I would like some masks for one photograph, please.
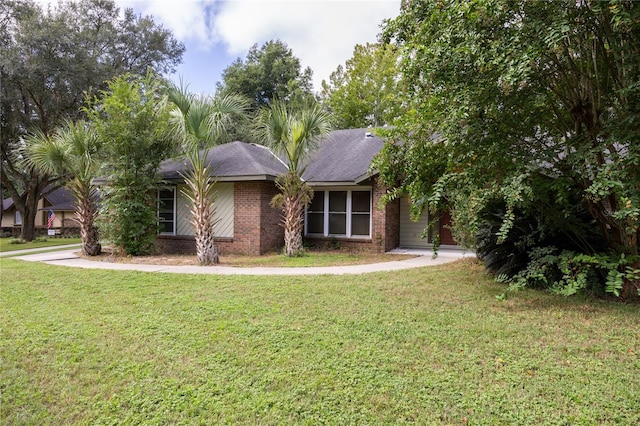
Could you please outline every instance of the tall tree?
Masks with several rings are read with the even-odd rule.
[[[84,122],[73,123],[69,121],[55,131],[52,136],[48,136],[39,130],[27,136],[26,142],[27,162],[38,169],[43,173],[50,175],[68,176],[65,185],[75,198],[75,214],[80,225],[82,242],[82,250],[84,254],[91,256],[99,255],[101,251],[99,235],[95,222],[98,213],[97,202],[97,188],[94,181],[98,176],[100,165],[99,159],[100,145],[96,133],[88,123]]]
[[[301,177],[304,172],[303,164],[315,147],[319,139],[329,134],[330,130],[330,118],[322,109],[319,104],[311,104],[300,108],[290,109],[284,101],[274,101],[268,108],[263,107],[256,121],[256,136],[259,141],[285,157],[288,170],[286,174],[277,177],[276,184],[281,193],[272,198],[272,206],[283,209],[282,222],[285,233],[285,254],[290,257],[299,255],[303,252],[302,235],[304,210],[312,200],[313,192],[311,188]]]
[[[182,192],[191,203],[192,223],[194,227],[197,257],[199,265],[219,264],[219,256],[214,236],[215,217],[215,180],[212,175],[211,165],[207,164],[208,148],[219,141],[226,132],[231,119],[244,114],[247,102],[238,95],[221,95],[215,98],[194,95],[188,92],[186,87],[182,86],[180,88],[174,87],[169,88],[169,98],[174,106],[171,112],[171,123],[173,131],[185,152],[191,167],[184,175],[187,190]]]
[[[340,65],[330,76],[328,83],[323,80],[322,85],[322,102],[325,108],[332,113],[334,128],[347,128],[376,127],[392,124],[396,118],[400,116],[403,110],[403,87],[400,77],[398,50],[391,44],[372,44],[355,46],[352,58],[346,61],[345,66]]]
[[[104,159],[101,172],[106,181],[101,190],[101,201],[100,224],[106,238],[115,245],[116,249],[128,255],[142,255],[151,252],[157,233],[157,216],[156,191],[160,180],[158,174],[160,162],[175,153],[176,146],[169,127],[170,110],[164,81],[149,71],[144,77],[126,74],[109,81],[107,90],[102,91],[87,109],[88,116],[95,127],[102,148],[101,153]]]
[[[478,214],[490,201],[502,200],[507,208],[500,234],[507,235],[512,224],[515,210],[535,210],[540,200],[535,194],[556,191],[552,206],[562,214],[571,214],[567,199],[580,199],[607,244],[606,250],[620,260],[621,268],[614,272],[625,276],[622,293],[627,296],[635,294],[640,284],[632,271],[640,268],[638,253],[638,229],[640,225],[640,127],[636,124],[640,118],[640,4],[633,1],[572,1],[542,2],[485,0],[463,1],[405,0],[398,17],[386,23],[385,36],[399,45],[402,53],[402,69],[415,105],[397,131],[405,144],[387,144],[381,163],[387,183],[409,193],[418,206],[421,200],[430,200],[433,204],[447,200],[454,212],[454,225],[459,229],[478,223]],[[424,164],[432,165],[430,171],[425,170]]]
[[[45,187],[60,184],[60,176],[44,174],[32,168],[20,167],[24,135],[36,129],[49,136],[66,119],[75,120],[82,115],[80,110],[85,97],[106,88],[105,82],[115,76],[127,72],[144,74],[149,66],[161,73],[174,71],[184,52],[184,46],[176,41],[169,31],[154,23],[153,18],[137,16],[128,8],[122,15],[112,0],[61,1],[57,6],[44,10],[35,3],[24,0],[7,0],[0,3],[0,154],[1,158],[0,177],[3,186],[12,197],[23,218],[22,239],[31,240],[35,235],[34,224],[38,201]]]
[[[254,117],[261,108],[269,105],[275,99],[282,99],[291,102],[299,102],[303,103],[314,98],[312,90],[312,70],[308,67],[302,71],[300,61],[286,43],[280,40],[272,40],[259,47],[256,43],[251,47],[245,59],[238,58],[222,72],[222,81],[217,84],[217,92],[229,94],[235,93],[243,96],[250,100],[249,114]],[[252,141],[254,136],[247,122],[240,121],[231,128],[227,139],[240,140],[247,142]]]

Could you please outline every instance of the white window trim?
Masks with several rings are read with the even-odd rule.
[[[172,232],[163,232],[159,230],[158,235],[176,235],[177,215],[177,186],[164,186],[157,189],[157,209],[156,207],[158,218],[158,223],[160,223],[160,190],[171,190],[173,193],[173,223]]]
[[[373,194],[372,187],[361,187],[355,186],[353,187],[327,187],[317,188],[317,192],[324,191],[323,229],[323,233],[309,233],[307,228],[308,224],[308,206],[305,210],[304,234],[310,236],[318,236],[357,239],[371,239],[373,220]],[[352,235],[352,192],[369,192],[369,235]],[[329,192],[335,192],[340,191],[347,192],[346,209],[346,234],[329,234]]]
[[[16,225],[22,225],[22,217],[20,211],[16,210],[15,212],[14,223]]]

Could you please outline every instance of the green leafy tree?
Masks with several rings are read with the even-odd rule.
[[[392,124],[396,118],[400,116],[403,110],[403,89],[398,66],[399,57],[397,49],[392,44],[368,44],[355,46],[352,58],[347,61],[344,67],[340,65],[330,76],[328,83],[323,80],[322,85],[322,101],[325,108],[332,113],[333,125],[337,128],[347,128],[376,127]]]
[[[136,76],[129,74],[115,78],[108,83],[108,89],[100,92],[100,96],[92,101],[87,113],[95,128],[102,148],[103,167],[102,172],[106,181],[101,190],[101,227],[105,236],[120,251],[128,255],[142,255],[150,252],[157,234],[157,218],[156,191],[160,180],[157,174],[160,162],[176,152],[169,125],[170,110],[163,81],[149,71],[145,76]]]
[[[215,196],[215,180],[212,175],[211,165],[207,164],[208,148],[217,142],[224,135],[233,117],[243,116],[247,102],[239,96],[226,95],[213,98],[206,96],[197,96],[187,92],[185,87],[173,87],[169,89],[169,98],[174,106],[171,112],[171,123],[174,133],[181,145],[192,168],[183,174],[187,189],[182,193],[191,203],[192,222],[195,232],[197,260],[200,265],[219,264],[219,256],[214,236]]]
[[[100,255],[101,247],[98,230],[95,223],[98,212],[96,203],[97,199],[97,188],[94,181],[97,177],[100,166],[99,157],[100,145],[96,134],[92,127],[86,122],[73,122],[69,121],[55,131],[51,137],[38,130],[26,138],[27,155],[27,162],[45,174],[63,176],[65,180],[65,185],[75,197],[75,214],[80,225],[82,242],[82,250],[84,254],[91,256]]]
[[[403,78],[411,91],[412,108],[390,140],[404,140],[403,144],[386,144],[380,163],[386,183],[396,186],[395,194],[408,191],[417,209],[448,203],[459,234],[478,229],[478,215],[487,204],[502,199],[507,209],[498,235],[505,238],[514,222],[516,209],[526,212],[539,208],[539,193],[557,193],[549,208],[570,216],[569,198],[580,199],[607,245],[594,249],[631,260],[624,268],[638,269],[638,227],[640,223],[640,143],[640,36],[640,3],[632,1],[507,2],[495,0],[451,1],[404,0],[399,17],[385,24],[385,39],[395,41],[401,49]],[[639,282],[625,269],[622,296],[636,295]]]
[[[217,92],[227,94],[239,94],[250,100],[249,109],[249,114],[254,117],[261,108],[269,105],[275,99],[282,99],[291,102],[298,102],[303,103],[314,98],[312,90],[312,70],[307,67],[302,71],[300,61],[285,42],[278,40],[271,40],[260,47],[256,44],[251,47],[245,59],[238,58],[222,72],[222,81],[217,84]],[[231,128],[226,140],[241,140],[247,142],[253,141],[253,133],[247,122],[239,119]]]
[[[105,82],[116,76],[126,72],[142,74],[150,67],[161,73],[173,72],[181,60],[185,47],[175,40],[170,32],[154,23],[153,18],[137,16],[128,8],[122,14],[112,0],[63,1],[44,11],[37,3],[20,0],[7,0],[0,3],[0,180],[4,189],[12,198],[23,219],[22,238],[29,241],[35,237],[35,219],[38,201],[44,189],[52,184],[57,185],[61,182],[59,175],[48,175],[36,169],[23,167],[23,139],[27,133],[39,131],[50,136],[66,119],[77,120],[83,115],[81,108],[86,97],[106,88]]]
[[[304,171],[303,164],[315,147],[318,139],[328,135],[331,129],[330,124],[330,118],[317,103],[311,104],[299,109],[291,110],[284,101],[273,101],[269,108],[263,107],[256,121],[256,137],[261,142],[283,156],[286,160],[288,170],[286,174],[277,177],[276,184],[281,193],[272,198],[272,206],[282,209],[282,223],[285,234],[285,254],[290,257],[299,255],[303,252],[302,235],[304,210],[312,200],[313,194],[311,187],[300,178]]]

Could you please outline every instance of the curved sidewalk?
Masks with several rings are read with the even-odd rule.
[[[151,265],[141,264],[114,263],[88,260],[79,257],[76,249],[19,256],[12,258],[26,261],[39,262],[55,265],[82,268],[135,271],[171,273],[225,275],[319,275],[324,274],[333,275],[360,274],[374,272],[394,271],[447,263],[466,257],[474,257],[475,253],[458,250],[440,250],[438,257],[434,259],[432,251],[417,251],[405,250],[396,252],[403,254],[416,254],[417,257],[404,260],[370,264],[326,267],[294,267],[290,268],[276,267],[256,267],[246,268],[222,266]],[[388,255],[393,257],[393,252]]]

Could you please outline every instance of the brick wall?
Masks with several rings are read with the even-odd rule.
[[[216,239],[221,255],[234,254],[260,255],[282,249],[284,242],[284,231],[280,224],[280,211],[270,207],[270,201],[277,192],[274,182],[260,181],[250,181],[234,183],[234,237]],[[399,201],[395,200],[381,208],[378,203],[387,190],[374,180],[372,194],[372,238],[368,239],[327,238],[305,237],[305,243],[318,247],[329,247],[384,252],[399,246]],[[191,254],[195,253],[195,239],[191,236],[159,236],[156,242],[158,252]]]
[[[260,181],[250,181],[246,182],[235,182],[234,187],[234,234],[232,238],[216,238],[220,255],[235,254],[260,255],[272,251],[278,250],[284,245],[284,233],[282,228],[279,224],[279,212],[268,205],[277,191],[274,182]],[[195,240],[193,236],[175,236],[159,235],[155,244],[157,252],[163,253],[186,254],[195,254]]]
[[[279,212],[269,205],[272,198],[277,192],[274,182],[237,182],[234,189],[234,208],[235,212],[234,227],[234,248],[235,252],[253,255],[259,255],[282,248],[284,242],[284,230],[279,224]]]

